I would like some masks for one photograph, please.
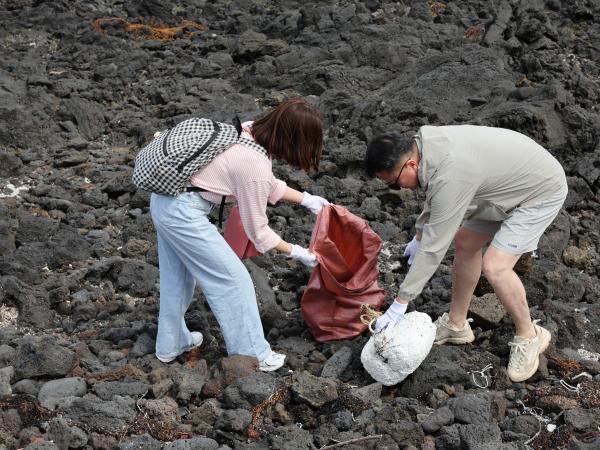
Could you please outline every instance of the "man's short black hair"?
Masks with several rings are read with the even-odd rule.
[[[378,136],[372,139],[368,144],[364,162],[364,169],[368,176],[372,177],[379,172],[388,172],[392,171],[400,159],[404,156],[410,154],[413,140],[404,136],[394,133],[386,133]]]

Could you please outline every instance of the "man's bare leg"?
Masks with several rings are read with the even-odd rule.
[[[516,335],[525,339],[530,339],[536,336],[536,332],[531,320],[529,309],[526,298],[526,293],[523,284],[513,269],[520,256],[506,253],[490,245],[483,258],[483,273],[493,287],[498,298],[506,310],[511,316],[515,325],[516,331]]]
[[[455,237],[455,254],[452,272],[452,294],[449,315],[450,322],[457,327],[462,328],[466,320],[468,311],[473,293],[481,275],[482,267],[482,248],[490,241],[492,237],[486,234],[479,233],[469,229],[461,227],[458,231]]]

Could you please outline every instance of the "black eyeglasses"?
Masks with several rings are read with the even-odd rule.
[[[398,185],[398,181],[403,171],[407,164],[411,159],[409,158],[403,165],[397,177],[394,181],[395,182],[385,183],[388,188],[394,190],[398,190],[402,187]]]

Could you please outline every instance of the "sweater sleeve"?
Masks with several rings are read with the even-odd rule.
[[[271,195],[273,189],[271,181],[265,180],[250,180],[238,187],[235,193],[238,203],[241,221],[245,231],[248,237],[253,243],[259,252],[264,253],[275,247],[282,238],[269,227],[266,212],[267,202]]]
[[[283,196],[286,190],[287,185],[284,181],[274,178],[273,179],[271,190],[268,198],[268,202],[273,205],[277,203]]]
[[[430,184],[426,202],[429,206],[429,215],[428,222],[423,225],[422,232],[421,245],[415,256],[413,263],[400,287],[398,296],[407,300],[412,300],[418,296],[427,282],[435,272],[453,240],[455,235],[476,192],[476,188],[472,183],[458,180],[445,180],[434,185]]]

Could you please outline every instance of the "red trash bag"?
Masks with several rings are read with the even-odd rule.
[[[236,206],[231,209],[223,234],[224,238],[240,259],[256,256],[261,254],[247,236],[242,224],[240,215],[239,208]]]
[[[378,285],[378,258],[382,245],[382,240],[370,227],[367,222],[351,213],[344,207],[333,205],[323,207],[317,218],[313,231],[309,248],[317,257],[320,263],[313,271],[301,301],[301,307],[304,319],[313,337],[319,342],[352,338],[364,332],[367,326],[360,321],[361,304],[365,304],[379,310],[384,301],[384,291]]]

